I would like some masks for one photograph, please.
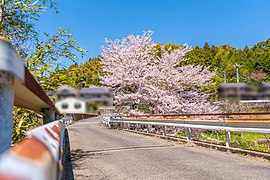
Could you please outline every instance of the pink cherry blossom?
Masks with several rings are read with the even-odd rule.
[[[102,82],[105,86],[113,88],[115,95],[115,103],[119,112],[134,114],[151,113],[199,113],[214,112],[218,110],[218,107],[213,105],[207,100],[208,95],[200,92],[196,89],[203,86],[207,86],[215,73],[208,70],[208,68],[193,65],[179,66],[180,63],[186,61],[185,54],[193,48],[185,44],[178,49],[173,50],[165,50],[164,46],[161,49],[161,56],[156,55],[155,44],[152,39],[153,31],[147,31],[140,35],[130,35],[125,38],[112,41],[105,39],[107,45],[102,47],[102,52],[101,57],[104,70],[107,74],[101,78]]]

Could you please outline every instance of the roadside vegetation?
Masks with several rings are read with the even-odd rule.
[[[255,134],[249,133],[231,133],[231,139],[230,137],[231,142],[230,146],[233,147],[246,149],[265,152],[270,152],[270,135]],[[226,136],[225,132],[205,131],[199,131],[201,132],[192,133],[192,139],[200,141],[204,141],[210,143],[221,145],[226,145]],[[186,134],[184,133],[179,133],[175,136],[181,138],[186,138]]]

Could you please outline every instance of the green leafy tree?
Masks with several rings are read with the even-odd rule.
[[[104,74],[100,58],[99,57],[97,58],[89,59],[87,62],[80,65],[76,64],[71,65],[68,69],[64,69],[58,70],[51,72],[49,76],[43,76],[43,86],[46,91],[54,91],[54,90],[62,85],[69,85],[77,89],[79,89],[83,87],[88,87],[92,85],[96,86],[100,86],[101,85],[99,77]]]
[[[20,56],[26,63],[30,71],[37,77],[41,76],[46,75],[46,72],[53,71],[58,68],[63,66],[67,60],[74,62],[78,59],[74,52],[81,54],[82,57],[87,51],[77,45],[75,40],[69,30],[64,30],[60,28],[58,32],[54,35],[50,35],[45,32],[43,37],[39,32],[36,26],[36,22],[40,20],[40,17],[44,12],[48,8],[54,9],[56,13],[59,13],[57,9],[56,2],[49,0],[36,1],[32,0],[10,0],[6,1],[2,1],[2,7],[0,12],[1,35],[10,41],[12,45],[17,51]],[[64,64],[61,60],[65,60]]]
[[[19,55],[24,61],[30,71],[37,79],[44,88],[45,82],[43,77],[47,77],[53,72],[62,69],[67,61],[76,62],[77,58],[76,54],[84,55],[87,51],[77,45],[75,40],[69,30],[64,30],[60,28],[56,34],[50,35],[46,33],[42,36],[37,29],[36,24],[40,19],[40,17],[44,12],[48,8],[54,9],[57,14],[58,12],[56,4],[53,0],[9,0],[8,1],[2,0],[0,8],[0,35],[10,41],[11,45],[16,49]],[[33,112],[18,108],[14,108],[13,140],[13,144],[24,137],[24,132],[38,126],[38,114]]]

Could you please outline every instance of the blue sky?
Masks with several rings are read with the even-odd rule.
[[[69,28],[77,40],[78,44],[89,51],[85,58],[78,60],[83,63],[89,58],[98,56],[104,43],[104,38],[112,39],[121,38],[130,34],[141,34],[143,31],[151,29],[154,33],[153,38],[156,43],[175,43],[180,44],[187,43],[192,46],[202,46],[206,41],[211,45],[218,45],[229,44],[240,49],[246,45],[251,46],[260,41],[270,38],[270,0],[171,0],[72,0],[57,0],[58,6],[60,13],[57,15],[53,12],[49,10],[42,16],[38,26],[40,32],[44,32],[55,33],[60,26],[65,29]]]

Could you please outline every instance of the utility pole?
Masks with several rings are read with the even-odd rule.
[[[227,113],[228,109],[228,100],[226,99],[228,99],[227,95],[226,84],[226,70],[223,70],[223,81],[225,85],[225,109]]]
[[[239,72],[238,68],[238,66],[239,68],[238,63],[236,63],[236,78],[238,85],[239,83]]]
[[[239,108],[240,106],[240,99],[241,99],[240,95],[240,91],[239,76],[239,66],[237,62],[236,65],[236,74],[237,88],[237,93]]]

